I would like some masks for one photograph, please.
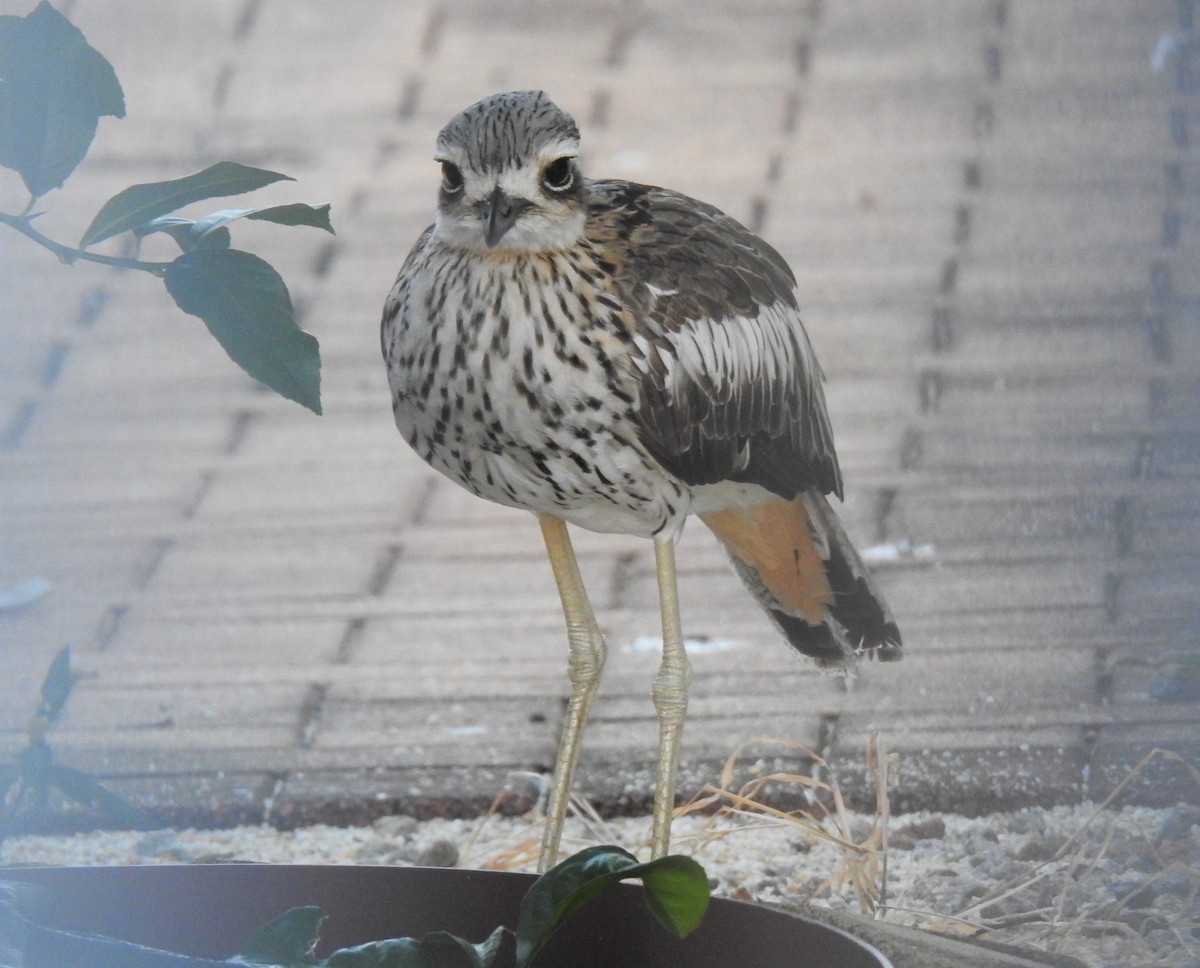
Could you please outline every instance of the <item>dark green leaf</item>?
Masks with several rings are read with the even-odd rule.
[[[634,872],[627,872],[623,878],[638,877],[643,881],[647,905],[660,922],[679,937],[685,937],[698,927],[707,908],[710,892],[708,879],[701,865],[693,859],[678,855],[671,855],[650,862]]]
[[[133,232],[140,238],[158,232],[170,235],[185,253],[198,248],[220,249],[229,248],[231,241],[229,230],[221,225],[198,235],[196,231],[197,220],[174,216],[162,216],[136,228]]]
[[[34,810],[44,810],[48,804],[49,791],[55,768],[52,751],[44,739],[38,738],[31,741],[20,754],[19,761],[20,780],[18,801],[22,802],[28,798],[32,799]]]
[[[72,799],[86,806],[94,806],[122,825],[134,829],[152,829],[157,825],[150,817],[108,790],[97,781],[83,773],[70,767],[55,765],[50,770],[50,783]]]
[[[205,232],[198,237],[193,229],[186,234],[186,246],[185,251],[193,251],[199,249],[228,249],[231,244],[231,235],[229,229],[223,226],[219,226],[209,231]]]
[[[618,847],[599,846],[583,850],[561,862],[538,879],[522,899],[516,932],[518,966],[527,964],[544,944],[563,919],[619,879],[620,872],[638,866],[637,857]]]
[[[74,683],[70,665],[71,655],[69,646],[64,646],[57,654],[48,671],[40,690],[41,700],[38,711],[39,715],[45,716],[49,722],[53,722],[62,710]]]
[[[633,855],[618,847],[600,846],[586,849],[570,857],[539,878],[522,900],[517,929],[517,966],[526,966],[567,916],[619,881],[634,878],[643,879],[650,909],[663,924],[682,938],[697,926],[707,906],[709,894],[707,878],[699,864],[689,858],[675,855],[640,864]]]
[[[253,937],[241,947],[232,960],[257,964],[287,966],[316,964],[314,950],[319,937],[320,927],[326,916],[319,907],[306,906],[291,909],[255,933]]]
[[[370,942],[357,946],[337,950],[321,963],[324,968],[433,968],[436,963],[431,961],[428,954],[422,952],[421,942],[414,938],[398,938],[381,941]]]
[[[2,764],[0,768],[0,846],[5,839],[15,831],[11,821],[17,814],[19,791],[10,797],[10,792],[20,778],[20,772],[14,764]]]
[[[330,204],[314,206],[303,203],[291,203],[282,205],[246,211],[244,216],[251,220],[262,220],[288,226],[309,226],[322,229],[335,235],[330,219]]]
[[[13,764],[1,764],[0,769],[0,844],[9,833],[8,819],[16,815],[18,795],[14,794],[10,799],[10,790],[20,781],[20,770]]]
[[[87,43],[82,33],[47,2],[42,2],[26,17],[0,16],[0,165],[16,170],[35,197],[61,185],[88,152],[100,116],[125,116],[123,93],[111,64]]]
[[[133,230],[193,202],[209,198],[242,194],[282,180],[293,180],[289,176],[232,162],[221,162],[194,174],[169,181],[134,185],[122,191],[105,203],[81,238],[79,248],[83,249],[125,231]]]
[[[492,968],[508,930],[498,926],[484,942],[475,944],[443,931],[428,933],[419,940],[412,938],[401,938],[369,943],[336,951],[320,964],[325,968]]]
[[[195,221],[190,228],[188,249],[197,248],[209,234],[222,229],[230,223],[242,218],[269,221],[285,225],[305,225],[322,228],[333,234],[333,229],[329,219],[329,205],[317,207],[298,203],[255,209],[233,209],[216,211]]]
[[[433,932],[425,935],[422,940],[422,946],[431,952],[446,953],[459,952],[465,960],[461,962],[469,968],[492,968],[506,934],[512,933],[506,928],[502,926],[496,928],[486,940],[477,944],[469,942],[447,932]],[[445,964],[444,959],[437,964]],[[451,959],[450,964],[454,963],[456,959]]]
[[[200,317],[231,358],[249,374],[282,395],[320,414],[320,360],[317,340],[296,324],[290,298],[282,279],[268,263],[249,253],[232,249],[215,250],[203,249],[185,254],[170,265],[164,279],[168,290],[182,311]]]
[[[506,937],[513,937],[513,932],[506,927],[500,926],[493,930],[492,934],[483,942],[474,946],[479,955],[481,968],[491,968],[496,962]]]
[[[132,232],[139,239],[158,232],[168,233],[174,236],[180,231],[188,232],[195,223],[194,219],[179,216],[165,215],[151,220],[133,228]]]

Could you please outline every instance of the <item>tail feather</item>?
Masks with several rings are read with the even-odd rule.
[[[888,661],[901,658],[900,632],[882,596],[826,498],[814,490],[789,501],[783,498],[753,507],[736,507],[700,516],[725,547],[737,574],[794,648],[816,659],[821,666],[848,667],[863,653]]]

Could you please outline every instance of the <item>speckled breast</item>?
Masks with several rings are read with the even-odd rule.
[[[561,254],[484,257],[433,247],[409,275],[384,342],[397,426],[416,452],[435,468],[475,494],[508,506],[556,514],[592,530],[654,535],[684,513],[689,501],[686,488],[663,470],[638,441],[636,431],[637,386],[626,370],[619,303],[599,286],[585,256]]]

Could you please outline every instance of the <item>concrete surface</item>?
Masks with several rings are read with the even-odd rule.
[[[90,158],[47,202],[42,231],[71,241],[107,197],[131,183],[177,177],[226,158],[294,175],[254,200],[331,202],[337,234],[239,223],[234,240],[278,266],[324,356],[324,418],[260,391],[150,277],[81,264],[69,270],[13,232],[0,232],[0,588],[42,577],[54,590],[30,606],[0,614],[0,762],[16,756],[49,659],[70,642],[81,678],[51,742],[58,756],[171,822],[358,820],[396,809],[424,814],[478,811],[503,792],[519,810],[552,760],[566,695],[565,642],[555,591],[533,519],[477,500],[423,467],[393,430],[377,340],[379,308],[403,257],[435,208],[434,136],[454,111],[494,90],[542,86],[582,124],[587,172],[669,185],[719,205],[776,244],[797,271],[807,325],[822,361],[848,490],[844,518],[877,567],[907,640],[903,664],[867,667],[852,689],[803,665],[775,636],[702,528],[689,528],[679,551],[685,631],[696,641],[682,793],[716,781],[720,764],[745,742],[765,736],[817,750],[850,795],[870,803],[864,748],[876,730],[898,759],[892,807],[978,811],[1104,797],[1154,748],[1200,760],[1200,599],[1200,120],[1196,56],[1178,52],[1151,66],[1159,40],[1195,24],[1193,0],[750,0],[519,3],[282,0],[80,0],[60,6],[118,69],[130,116],[103,121]],[[613,652],[584,749],[578,789],[605,809],[641,809],[648,800],[655,726],[648,696],[658,632],[652,549],[644,540],[576,533],[584,570]],[[1144,803],[1200,802],[1200,788],[1179,761],[1156,754],[1123,794]],[[760,743],[742,754],[740,774],[813,767],[800,750]],[[22,209],[19,180],[0,171],[0,208]],[[0,0],[0,13],[26,13],[34,3]]]

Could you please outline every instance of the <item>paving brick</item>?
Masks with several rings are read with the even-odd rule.
[[[537,801],[538,789],[518,767],[444,767],[424,766],[416,769],[392,768],[377,765],[308,770],[286,777],[270,799],[267,815],[272,824],[286,829],[313,823],[365,825],[384,815],[405,814],[426,819],[433,817],[477,817],[494,806],[498,797],[520,813],[529,810]]]
[[[1183,717],[1174,723],[1146,722],[1124,724],[1108,727],[1101,731],[1091,758],[1087,789],[1089,798],[1102,801],[1119,790],[1122,802],[1142,802],[1162,806],[1174,806],[1178,801],[1178,790],[1195,783],[1195,765],[1199,751],[1195,728],[1196,704],[1182,710]]]
[[[1155,744],[1194,762],[1192,705],[1151,699],[1155,665],[1191,643],[1197,626],[1194,390],[1200,367],[1192,168],[1170,76],[1149,70],[1150,50],[1177,23],[1176,5],[1019,4],[710,2],[683,13],[665,1],[639,7],[485,3],[324,5],[217,3],[169,8],[146,0],[112,0],[117,6],[77,5],[71,15],[118,67],[131,116],[102,121],[93,157],[47,205],[46,231],[73,239],[105,198],[131,182],[176,177],[227,156],[299,176],[254,198],[332,202],[338,233],[239,225],[237,239],[277,264],[323,349],[324,419],[265,394],[230,363],[196,319],[179,314],[156,281],[80,264],[69,272],[10,233],[0,234],[10,305],[0,383],[0,586],[41,573],[56,591],[21,612],[0,614],[0,760],[19,747],[35,689],[54,651],[71,640],[84,679],[55,740],[65,762],[93,771],[172,822],[366,820],[392,810],[442,814],[484,810],[498,792],[526,807],[537,791],[509,774],[542,770],[552,757],[566,693],[564,628],[536,524],[529,515],[484,504],[423,466],[394,434],[377,340],[380,305],[406,250],[434,213],[433,137],[453,112],[494,89],[543,85],[582,122],[588,171],[682,188],[755,225],[795,266],[806,321],[823,362],[847,485],[846,526],[862,546],[908,540],[933,552],[877,566],[904,630],[910,656],[898,666],[869,665],[854,689],[801,663],[750,601],[709,534],[693,525],[679,547],[680,590],[696,679],[680,790],[697,791],[745,739],[766,734],[820,748],[850,795],[871,802],[862,750],[876,729],[902,759],[894,806],[980,810],[1103,795]],[[645,809],[656,726],[648,697],[660,631],[651,545],[640,538],[574,533],[610,656],[581,763],[580,786],[609,810]],[[1187,770],[1162,757],[1128,791],[1142,802],[1196,795]],[[741,770],[813,769],[807,753],[753,750]],[[0,208],[21,208],[21,194],[0,178]],[[173,257],[167,240],[148,241],[153,258]]]
[[[953,322],[955,343],[965,361],[987,363],[1008,374],[1018,371],[1043,370],[1052,365],[1070,380],[1072,371],[1085,375],[1113,372],[1114,379],[1125,383],[1129,372],[1125,366],[1114,370],[1114,358],[1135,363],[1150,362],[1151,352],[1140,318],[1132,312],[1134,297],[1129,293],[1118,300],[1121,305],[1129,305],[1130,313],[1118,316],[1111,305],[1103,309],[1090,303],[1079,307],[1080,316],[1055,319],[1045,314],[1043,306],[1031,305],[1000,319],[987,306],[971,304],[955,312]]]

